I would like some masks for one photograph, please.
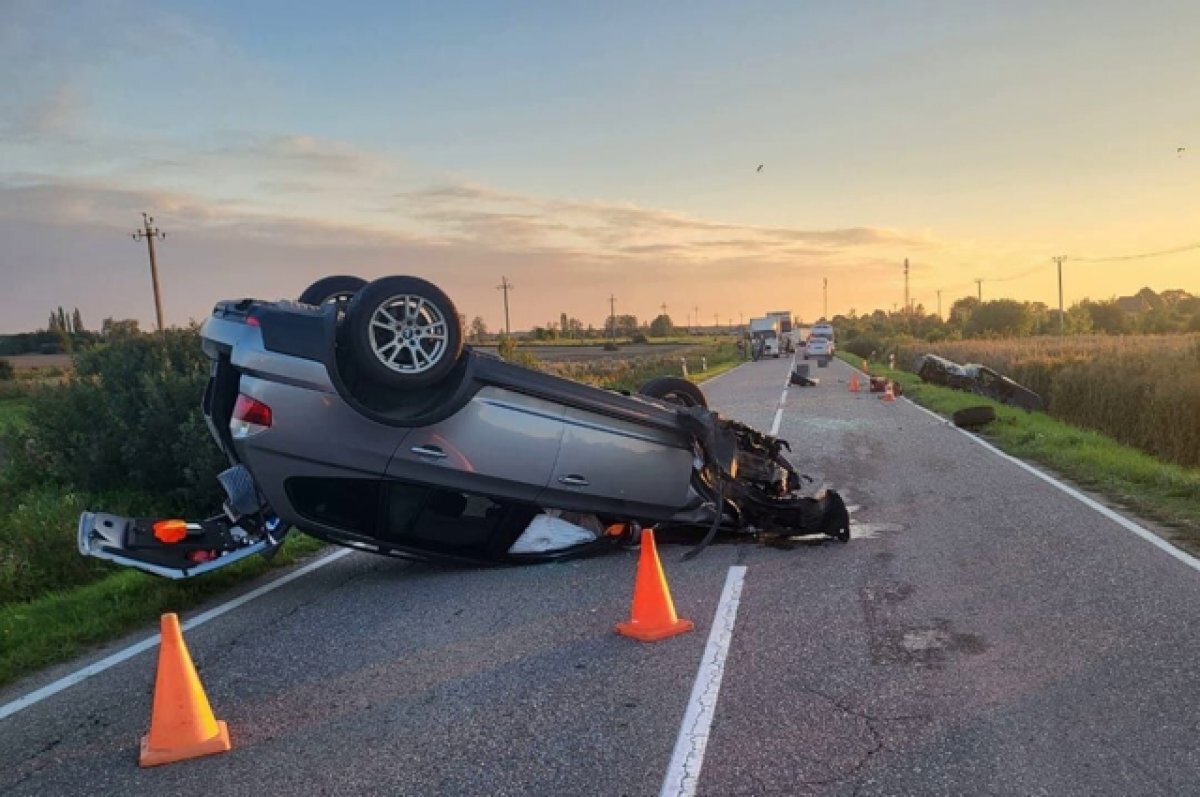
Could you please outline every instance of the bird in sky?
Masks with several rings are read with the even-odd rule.
[[[1178,147],[1177,150],[1177,157],[1181,157],[1184,152],[1186,151],[1186,147]]]
[[[756,172],[760,172],[764,169],[764,164],[759,164],[757,168]]]

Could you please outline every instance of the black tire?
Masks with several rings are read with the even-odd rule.
[[[701,389],[696,385],[688,380],[677,377],[660,377],[649,381],[640,388],[639,393],[643,395],[683,406],[696,406],[708,408],[707,400]]]
[[[334,301],[344,306],[368,283],[363,279],[355,276],[345,275],[338,275],[325,277],[313,283],[301,293],[298,299],[300,303],[317,306]]]
[[[982,426],[995,420],[996,416],[995,410],[992,406],[982,405],[964,408],[953,413],[952,418],[954,424],[961,428],[973,428]]]
[[[380,385],[397,388],[423,388],[439,383],[454,369],[463,349],[463,333],[457,309],[446,294],[426,280],[408,276],[392,276],[375,280],[359,291],[350,302],[344,325],[349,352],[354,362],[369,379]],[[385,324],[375,323],[382,318]]]

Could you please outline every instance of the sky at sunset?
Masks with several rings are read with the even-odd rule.
[[[145,248],[129,238],[146,209],[167,233],[158,253],[168,323],[204,318],[218,298],[293,298],[313,279],[331,273],[420,275],[444,287],[463,313],[502,326],[501,275],[512,281],[512,325],[520,330],[570,314],[600,327],[613,294],[618,312],[650,319],[664,302],[678,324],[696,307],[705,325],[788,307],[808,320],[820,315],[825,277],[830,313],[890,309],[903,301],[902,260],[911,260],[912,297],[931,311],[981,287],[984,297],[1058,302],[1053,255],[1065,255],[1066,302],[1178,287],[1200,295],[1200,2],[956,2],[719,2],[373,3],[0,0],[0,268],[10,289],[0,299],[0,333],[43,327],[53,306],[78,307],[91,328],[105,316],[138,318],[148,329],[154,314]]]

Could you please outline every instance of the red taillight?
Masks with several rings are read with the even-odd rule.
[[[270,407],[259,401],[243,394],[239,394],[233,412],[233,419],[261,426],[270,427],[272,422],[272,412]]]
[[[246,325],[253,327],[261,327],[261,322],[257,317],[253,316],[248,316],[245,321]]]
[[[272,426],[272,412],[269,406],[257,400],[240,393],[235,404],[230,422],[231,431],[234,437],[240,439],[266,430]]]

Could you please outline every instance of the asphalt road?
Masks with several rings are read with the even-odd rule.
[[[1199,573],[904,401],[891,404],[846,391],[847,366],[835,362],[815,388],[790,388],[779,425],[801,469],[844,492],[855,511],[851,542],[801,545],[792,550],[722,545],[680,564],[681,548],[662,547],[678,614],[696,622],[696,632],[647,646],[613,634],[612,624],[627,617],[636,554],[517,569],[442,569],[354,553],[188,633],[187,639],[218,717],[229,722],[235,747],[229,754],[148,770],[137,768],[137,740],[148,725],[155,656],[147,652],[0,722],[0,792],[7,795],[140,794],[656,795],[661,788],[727,573],[734,563],[748,567],[696,793],[704,795],[904,794],[1141,795],[1194,793],[1200,780]],[[715,408],[767,430],[774,419],[789,362],[749,363],[705,387]],[[1,704],[71,669],[65,666],[0,695]]]

